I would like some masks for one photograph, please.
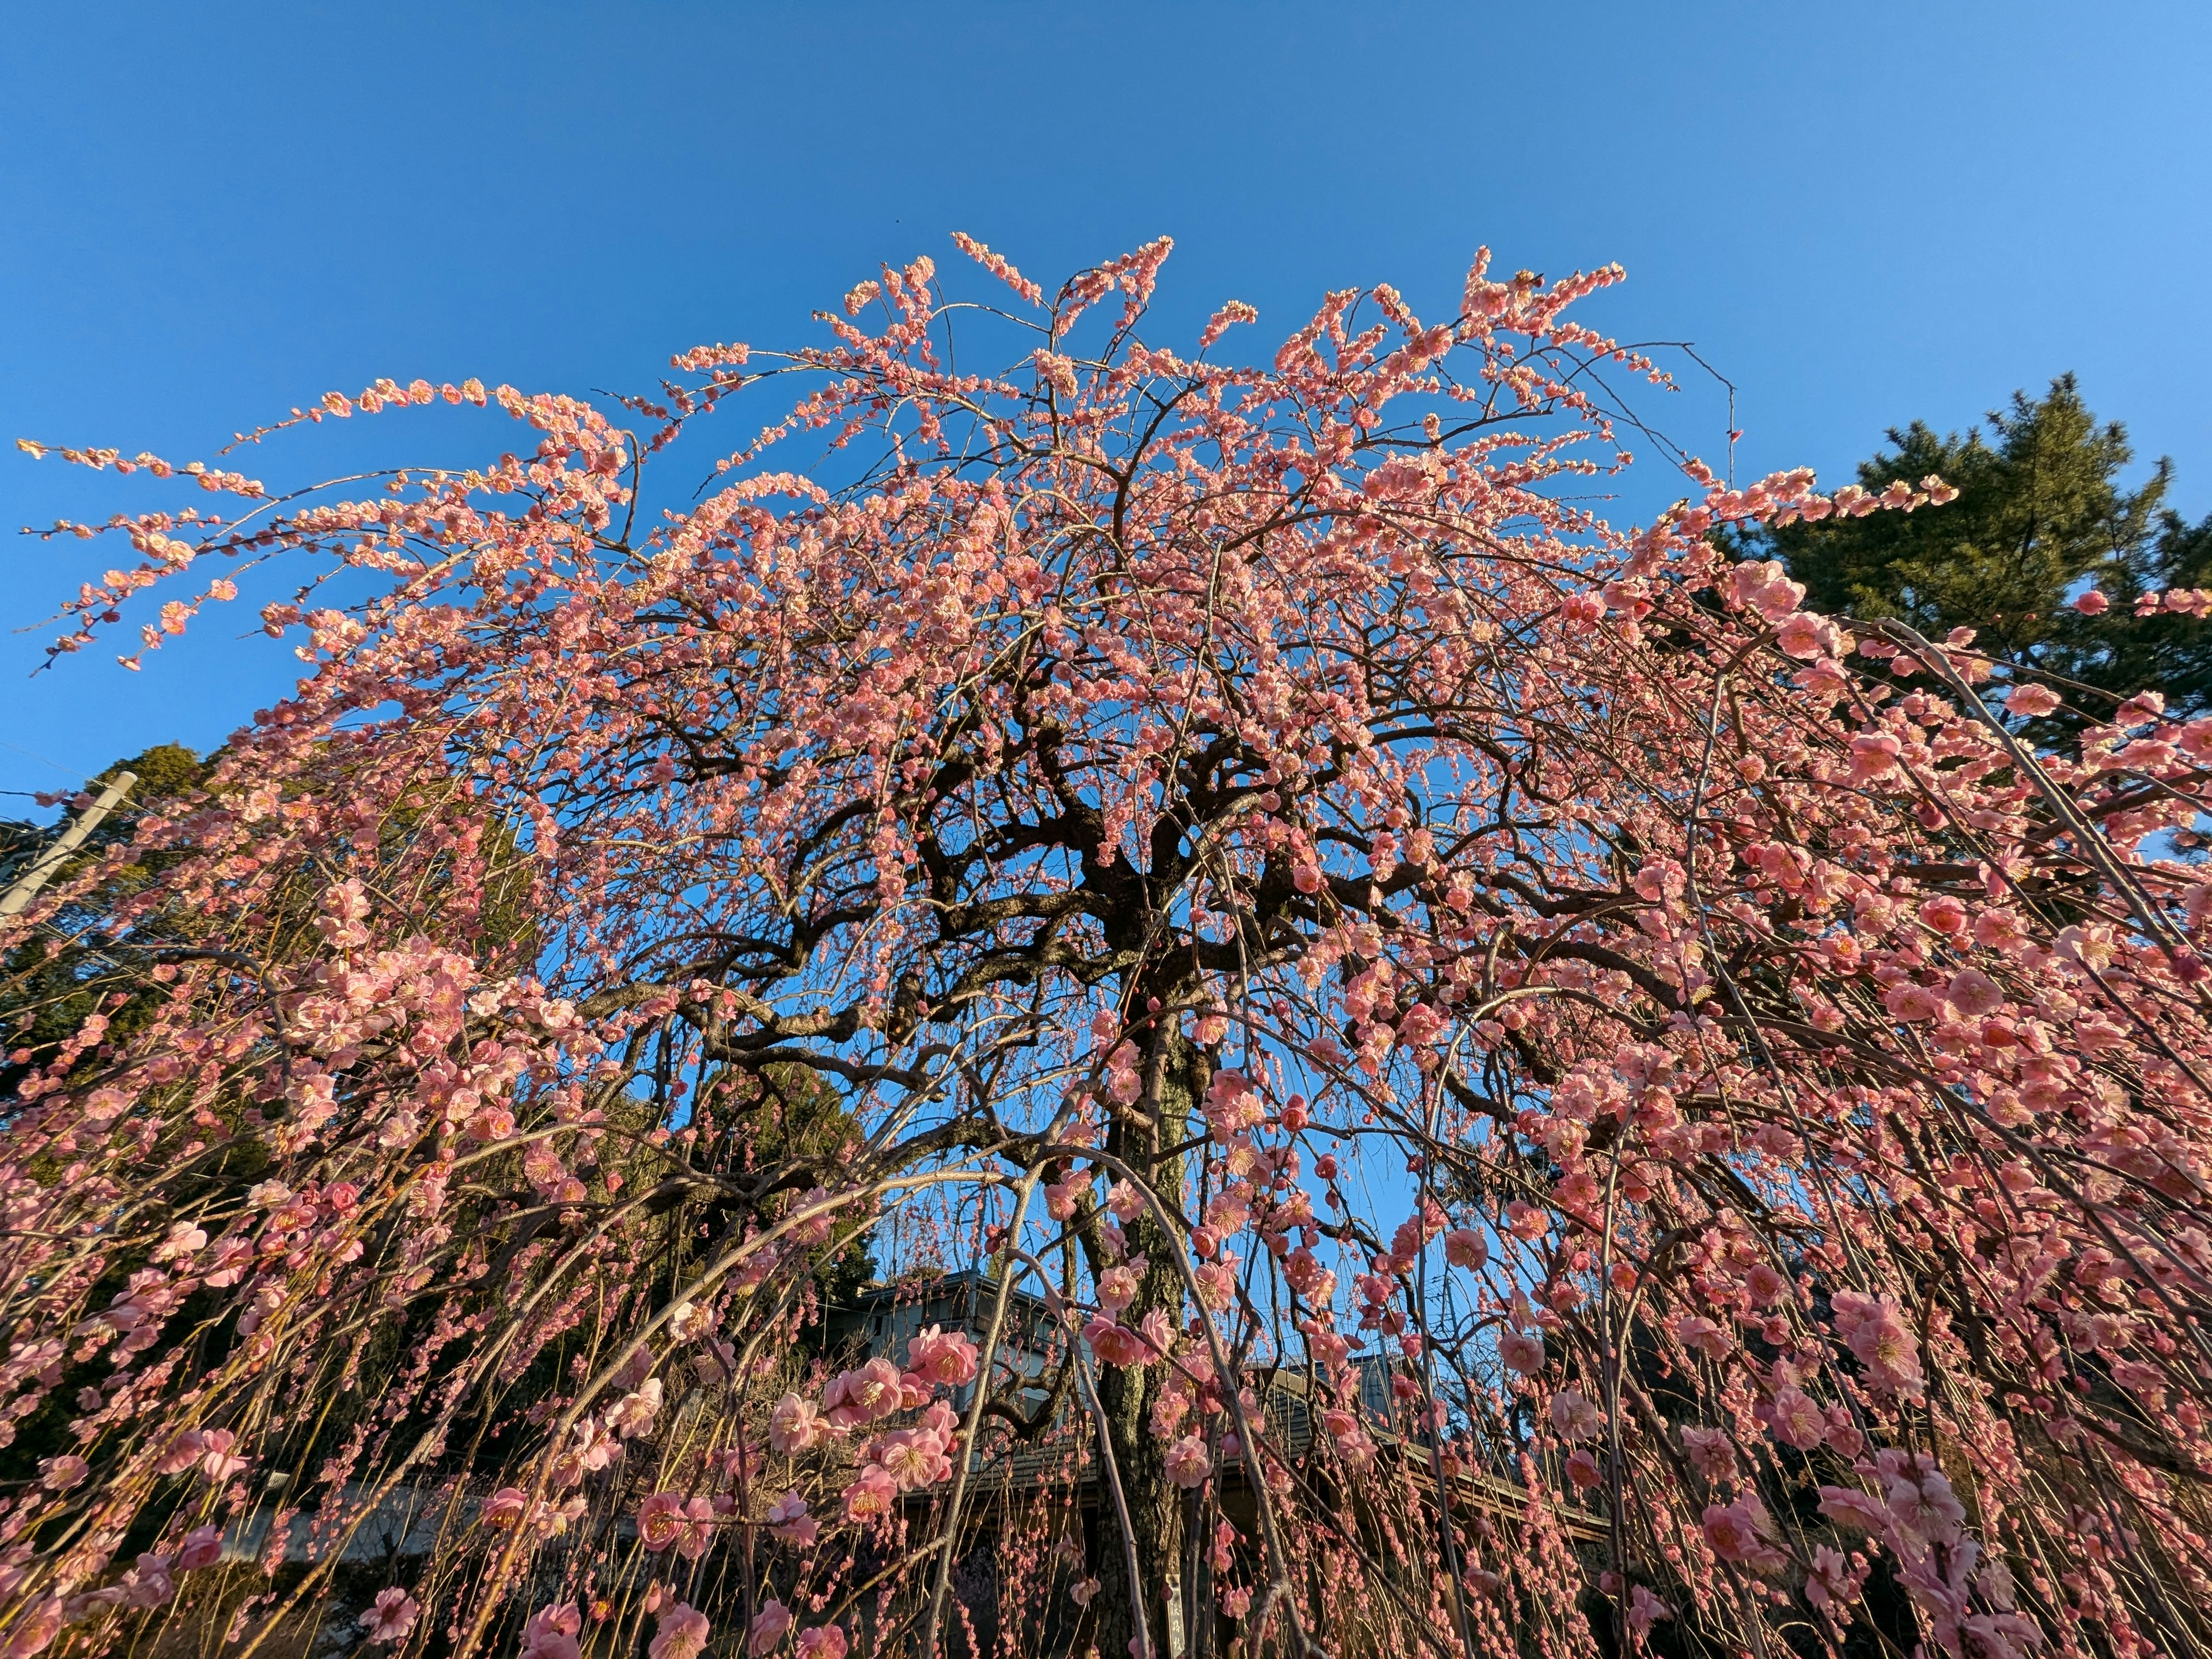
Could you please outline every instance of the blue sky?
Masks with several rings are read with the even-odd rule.
[[[2184,510],[2212,509],[2211,343],[2199,324],[2212,204],[2212,9],[2197,3],[1821,5],[1119,4],[252,4],[16,8],[1,57],[0,435],[204,456],[236,429],[380,375],[511,382],[527,390],[648,389],[672,350],[705,341],[810,338],[806,316],[886,259],[952,255],[946,233],[966,229],[1046,281],[1164,231],[1176,238],[1155,332],[1190,331],[1225,296],[1257,303],[1269,341],[1296,325],[1325,288],[1388,281],[1441,313],[1476,246],[1548,275],[1620,259],[1631,276],[1588,313],[1626,338],[1691,340],[1738,387],[1739,473],[1806,462],[1839,482],[1892,422],[1964,425],[2012,390],[2075,369],[2094,408],[2129,422],[2141,455],[2175,458]],[[43,615],[112,556],[10,537],[0,659],[0,789],[49,789],[161,739],[207,748],[288,686],[295,663],[232,607],[131,676],[91,652],[36,678]],[[0,526],[104,514],[152,497],[0,447]],[[483,452],[460,428],[390,453],[362,422],[253,456],[255,476],[300,479],[362,460],[460,460]],[[1671,436],[1718,459],[1726,409],[1703,382],[1652,408]]]

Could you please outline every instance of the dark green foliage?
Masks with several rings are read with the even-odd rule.
[[[2045,724],[2044,736],[2109,717],[2117,702],[2142,689],[2163,691],[2170,711],[2188,716],[2212,710],[2212,623],[2171,612],[2137,619],[2134,602],[2143,592],[2212,586],[2212,516],[2192,526],[2164,505],[2172,468],[2162,459],[2138,486],[2121,483],[2134,458],[2123,425],[2098,422],[2068,374],[2039,400],[2016,392],[2008,408],[1989,414],[1989,429],[1941,435],[1922,422],[1887,433],[1888,447],[1857,467],[1858,482],[1870,491],[1937,474],[1960,492],[1946,506],[1797,524],[1766,532],[1741,551],[1782,558],[1811,608],[1866,621],[1897,617],[1936,640],[1960,627],[1975,630],[1975,645],[1997,659],[2053,677],[2072,710]],[[2102,617],[2082,616],[2069,602],[2081,586],[2095,586],[2112,603]]]
[[[147,975],[155,949],[191,946],[201,933],[202,921],[186,908],[171,905],[137,914],[120,937],[114,920],[121,906],[157,884],[163,872],[193,854],[183,848],[135,850],[0,963],[0,1052],[27,1053],[29,1064],[42,1063],[106,1002],[111,1034],[125,1036],[148,1015],[159,994]],[[404,798],[377,823],[333,845],[327,863],[290,872],[269,934],[255,954],[264,963],[277,964],[314,945],[311,929],[321,893],[337,868],[368,878],[385,902],[407,906],[421,932],[461,938],[493,969],[527,966],[538,944],[529,877],[514,832],[502,823],[489,825],[478,854],[491,867],[484,902],[466,916],[447,914],[448,885],[438,878],[448,855],[408,860],[427,814],[417,801]],[[139,777],[130,795],[52,878],[64,885],[117,846],[130,846],[140,817],[202,789],[216,766],[180,745],[167,743],[116,764],[101,779],[127,768]],[[25,823],[0,821],[0,877],[25,866],[55,831]],[[313,788],[343,792],[348,784],[343,755],[334,750]],[[11,1091],[24,1066],[0,1058],[0,1099]]]
[[[715,1112],[745,1147],[745,1155],[756,1166],[772,1167],[799,1158],[818,1160],[824,1185],[837,1166],[856,1151],[866,1137],[848,1101],[820,1073],[795,1064],[770,1064],[756,1072],[733,1071],[724,1073],[708,1096]],[[873,1279],[876,1267],[865,1233],[835,1250],[826,1248],[811,1252],[811,1260],[824,1301],[842,1304]]]
[[[150,1015],[149,984],[137,964],[125,965],[88,941],[116,907],[149,885],[180,854],[154,852],[118,866],[79,901],[64,908],[49,927],[16,947],[0,976],[0,1045],[39,1064],[79,1030],[105,1000],[124,999],[111,1012],[109,1030],[124,1035]],[[52,879],[64,884],[114,847],[130,843],[140,812],[198,786],[206,766],[190,748],[164,743],[108,769],[94,785],[127,769],[139,779],[122,805],[99,825]],[[0,823],[0,883],[13,880],[49,842],[55,830],[13,821]],[[0,1058],[0,1098],[11,1092],[25,1066]]]

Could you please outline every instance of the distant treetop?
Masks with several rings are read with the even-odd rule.
[[[1936,511],[1832,517],[1763,530],[1755,538],[1804,586],[1809,607],[1865,621],[1897,617],[1935,639],[1961,627],[1974,629],[1974,646],[2020,672],[2050,677],[2069,707],[2043,718],[2045,735],[2110,719],[2117,703],[2146,688],[2163,692],[2169,713],[2195,715],[2212,707],[2212,631],[2202,621],[2212,579],[2212,515],[2191,526],[2165,504],[2173,468],[2163,457],[2138,487],[2120,483],[2134,456],[2121,422],[2099,423],[2069,374],[2057,377],[2040,400],[2016,391],[2008,409],[1990,411],[1988,428],[1940,435],[1922,421],[1887,433],[1888,447],[1857,467],[1858,482],[1871,492],[1936,473],[1959,490],[1958,499]],[[2092,589],[2108,603],[2076,609],[2075,599]]]

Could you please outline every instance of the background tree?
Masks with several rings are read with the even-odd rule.
[[[1935,640],[1960,627],[1974,630],[1976,647],[2002,663],[2044,675],[2070,702],[2039,723],[2047,736],[2105,721],[2119,702],[2145,688],[2160,691],[2174,712],[2195,715],[2212,708],[2212,633],[2197,591],[2212,583],[2212,516],[2192,526],[2164,505],[2172,468],[2163,458],[2139,485],[2123,482],[2134,458],[2121,423],[2098,423],[2070,375],[2063,375],[2039,400],[2016,392],[2009,409],[1990,411],[1988,428],[1942,435],[1919,421],[1887,434],[1891,447],[1858,465],[1858,483],[1874,497],[1893,484],[1939,475],[1960,494],[1939,513],[1832,517],[1759,529],[1746,550],[1779,557],[1814,608],[1864,621],[1898,617]],[[2087,615],[2070,602],[2086,586],[2103,594],[2110,608]],[[2156,608],[2148,617],[2136,614],[2146,595]]]
[[[164,743],[111,767],[91,781],[95,788],[124,769],[137,774],[131,796],[92,832],[78,853],[57,872],[64,880],[98,864],[100,871],[68,908],[51,915],[44,927],[15,945],[0,993],[0,1036],[4,1036],[11,1057],[0,1060],[0,1094],[11,1091],[24,1066],[41,1062],[110,999],[109,1020],[129,1025],[143,1016],[128,1000],[144,983],[142,973],[97,948],[104,922],[126,898],[139,894],[180,855],[167,852],[131,855],[135,816],[180,796],[197,784],[204,769],[195,752],[181,745]],[[53,832],[26,820],[0,821],[0,887],[13,881],[49,842]],[[111,863],[109,849],[118,849],[124,856]]]
[[[152,955],[160,1007],[134,1032],[86,1020],[15,1084],[0,1181],[8,1420],[58,1413],[74,1445],[0,1496],[0,1634],[12,1657],[149,1641],[218,1610],[246,1659],[310,1611],[410,1651],[697,1655],[709,1640],[766,1655],[972,1651],[953,1570],[988,1512],[1003,1630],[1125,1651],[1399,1652],[1815,1651],[1901,1638],[1978,1659],[2200,1650],[2212,1638],[2199,1489],[2212,1468],[2207,884],[2157,851],[2203,809],[2212,726],[2136,703],[2068,755],[2038,758],[1980,701],[1991,659],[1889,625],[1857,641],[1765,561],[1725,562],[1716,531],[1937,505],[1942,481],[1820,494],[1805,471],[1730,489],[1693,465],[1692,501],[1631,533],[1577,506],[1620,447],[1589,392],[1598,362],[1652,369],[1569,314],[1613,270],[1552,283],[1474,269],[1448,321],[1424,323],[1392,289],[1334,293],[1261,364],[1214,359],[1251,308],[1226,304],[1186,353],[1143,335],[1164,240],[1043,290],[963,238],[1012,300],[947,301],[925,259],[856,287],[817,349],[686,352],[660,394],[622,404],[388,380],[282,424],[484,402],[524,423],[529,454],[393,473],[359,500],[201,467],[184,514],[117,518],[142,560],[83,595],[73,648],[145,584],[258,557],[371,592],[355,609],[269,607],[315,664],[296,696],[234,738],[191,799],[140,823],[134,847],[186,854],[114,917],[190,916],[191,944]],[[997,1273],[987,1320],[834,1372],[805,1352],[827,1275],[888,1218]],[[1001,1482],[1030,1374],[1002,1339],[1018,1285],[1045,1307],[1083,1407]],[[434,1534],[364,1609],[341,1589],[338,1551],[378,1504],[404,1495]],[[767,428],[653,504],[651,482],[726,403],[777,395]],[[224,1529],[269,1503],[313,1518],[308,1562],[218,1561]],[[269,1163],[244,1190],[205,1176],[249,1139]],[[32,930],[83,896],[89,871],[14,925]],[[167,463],[79,449],[70,460],[168,477]],[[1075,1628],[1020,1616],[1049,1595],[1083,1609]]]

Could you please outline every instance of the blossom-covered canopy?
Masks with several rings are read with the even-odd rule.
[[[1810,614],[1778,566],[1729,560],[1725,526],[1942,507],[1944,483],[1821,495],[1802,471],[1736,489],[1692,462],[1681,504],[1634,529],[1603,516],[1626,457],[1612,386],[1661,373],[1568,314],[1616,268],[1550,284],[1474,267],[1450,317],[1425,322],[1389,287],[1334,294],[1266,360],[1237,355],[1257,317],[1232,302],[1182,349],[1144,332],[1164,240],[1044,291],[966,238],[982,296],[948,299],[927,258],[856,287],[808,350],[692,349],[657,395],[622,401],[383,381],[253,434],[274,455],[330,419],[519,425],[520,452],[286,495],[236,471],[64,449],[68,459],[206,493],[68,532],[129,540],[138,557],[82,591],[64,649],[95,641],[142,588],[172,590],[149,647],[258,565],[301,586],[262,615],[310,669],[137,833],[153,878],[108,902],[95,865],[5,925],[15,970],[72,951],[114,989],[65,1042],[18,1053],[3,1139],[0,1638],[9,1656],[106,1650],[168,1626],[233,1631],[241,1656],[332,1607],[392,1652],[1394,1652],[1838,1651],[1847,1638],[1985,1656],[2181,1653],[2207,1643],[2208,975],[2196,949],[2212,892],[2187,852],[2204,804],[2212,722],[2169,723],[2154,695],[2096,708],[2079,752],[2033,753],[2014,728],[2075,691],[1899,627]],[[835,1311],[856,1243],[921,1306],[937,1273],[981,1269],[974,1318],[869,1343]],[[351,1547],[403,1512],[390,1554]]]

